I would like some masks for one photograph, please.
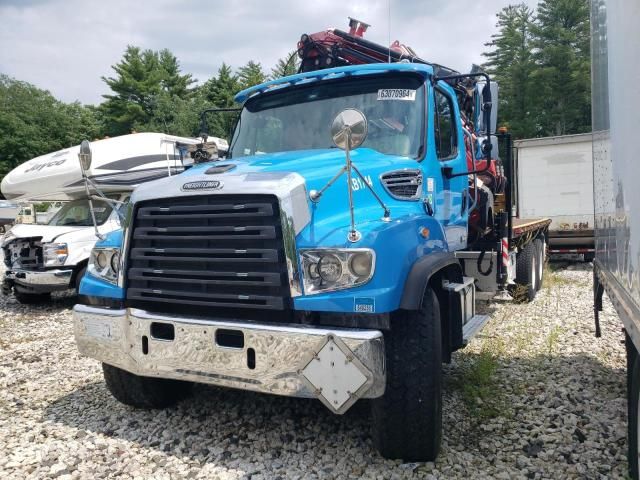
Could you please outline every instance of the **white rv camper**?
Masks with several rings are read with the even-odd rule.
[[[52,291],[63,290],[77,287],[84,273],[91,249],[97,240],[82,173],[78,161],[79,145],[35,158],[20,165],[3,178],[0,188],[6,198],[15,202],[65,201],[64,205],[51,219],[47,225],[16,224],[5,236],[2,242],[6,271],[2,286],[2,292],[9,295],[12,291],[20,303],[42,302],[47,299]],[[109,199],[124,203],[137,184],[179,173],[192,161],[189,154],[201,140],[154,133],[139,133],[91,142],[93,161],[87,176]],[[94,200],[93,207],[99,234],[105,234],[119,227],[117,204]]]

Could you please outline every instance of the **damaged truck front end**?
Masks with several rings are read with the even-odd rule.
[[[10,231],[5,237],[2,243],[2,247],[6,269],[2,285],[2,293],[8,295],[13,291],[20,300],[37,299],[53,291],[68,289],[75,270],[61,266],[66,258],[67,252],[65,244],[43,242],[41,236],[25,237],[17,237]]]

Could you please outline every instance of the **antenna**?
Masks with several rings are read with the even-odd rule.
[[[391,63],[391,51],[390,53],[391,47],[391,0],[387,0],[388,6],[388,63]]]

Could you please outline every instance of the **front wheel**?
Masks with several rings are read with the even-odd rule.
[[[74,286],[77,294],[80,294],[80,286],[82,279],[84,276],[88,267],[84,266],[79,271],[76,276],[75,280],[75,284]]]
[[[175,404],[189,393],[191,389],[192,383],[175,380],[139,376],[113,366],[103,363],[103,374],[107,388],[114,397],[122,403],[138,408],[148,409],[169,407]]]
[[[51,293],[25,293],[14,291],[14,296],[20,304],[29,305],[34,305],[46,303],[51,300]]]
[[[385,334],[385,345],[387,368],[387,382],[385,394],[372,402],[373,430],[373,438],[376,446],[384,458],[401,459],[408,461],[432,461],[437,457],[440,447],[442,431],[442,347],[440,314],[438,300],[434,291],[427,286],[420,310],[394,319],[391,330]]]

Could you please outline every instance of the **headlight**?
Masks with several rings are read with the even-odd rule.
[[[68,248],[66,243],[44,243],[43,246],[43,258],[44,266],[56,266],[63,265],[67,258],[68,254]]]
[[[372,278],[375,266],[375,252],[370,249],[304,249],[299,251],[304,283],[304,291],[307,295],[359,286],[364,284]]]
[[[117,281],[119,270],[120,248],[101,247],[97,247],[92,250],[88,264],[87,270],[91,275],[115,284]]]

